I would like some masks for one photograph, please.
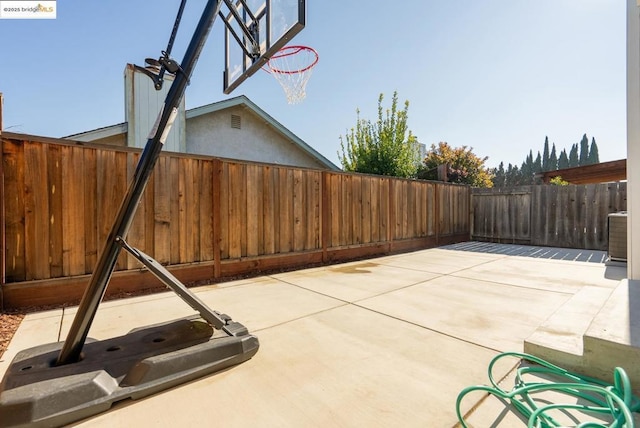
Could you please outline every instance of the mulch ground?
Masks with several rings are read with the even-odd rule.
[[[24,313],[0,313],[0,359],[3,354],[25,315]]]

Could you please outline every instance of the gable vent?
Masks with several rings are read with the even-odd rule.
[[[231,115],[231,128],[240,129],[241,129],[241,116],[237,115]]]

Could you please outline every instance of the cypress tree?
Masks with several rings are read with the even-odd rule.
[[[571,149],[569,155],[569,167],[575,167],[579,166],[579,159],[578,148],[578,144],[574,144]]]
[[[579,161],[578,166],[586,165],[588,164],[589,154],[589,142],[586,134],[584,134],[580,142]]]
[[[591,145],[589,151],[588,164],[596,164],[600,162],[599,159],[599,155],[598,148],[594,137],[592,139]]]
[[[550,169],[549,165],[550,163],[550,156],[549,145],[548,136],[546,136],[544,146],[542,160],[542,171],[549,171]]]
[[[558,169],[558,159],[557,157],[555,143],[553,143],[550,156],[548,167],[545,171],[553,171]]]
[[[560,152],[560,156],[558,158],[558,168],[556,169],[564,169],[569,168],[569,159],[567,155],[566,149],[564,149]]]
[[[509,163],[506,173],[506,179],[505,181],[507,186],[517,186],[522,184],[522,175],[517,166],[515,166]]]
[[[494,187],[505,187],[506,183],[506,174],[504,168],[504,163],[500,161],[499,167],[492,172],[494,172],[494,176],[492,180],[493,182]]]
[[[522,178],[520,183],[525,185],[532,184],[533,170],[533,160],[532,149],[530,151],[521,167],[520,172]]]
[[[534,160],[532,171],[533,175],[542,172],[542,159],[539,151],[538,150],[537,155],[535,161]]]

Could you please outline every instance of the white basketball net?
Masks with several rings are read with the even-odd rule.
[[[267,69],[281,85],[286,95],[289,104],[295,104],[300,102],[306,98],[306,85],[319,58],[317,53],[314,49],[303,46],[288,46],[277,52],[266,64]]]

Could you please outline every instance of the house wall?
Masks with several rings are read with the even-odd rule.
[[[627,0],[627,142],[628,218],[628,234],[627,238],[628,274],[628,279],[640,279],[640,197],[638,193],[640,189],[640,168],[634,167],[640,164],[640,0]]]
[[[236,106],[222,111],[218,111],[186,119],[186,153],[209,155],[226,158],[304,167],[326,169],[326,167],[270,126],[261,118],[243,106]],[[240,128],[232,127],[232,116],[240,117]]]

